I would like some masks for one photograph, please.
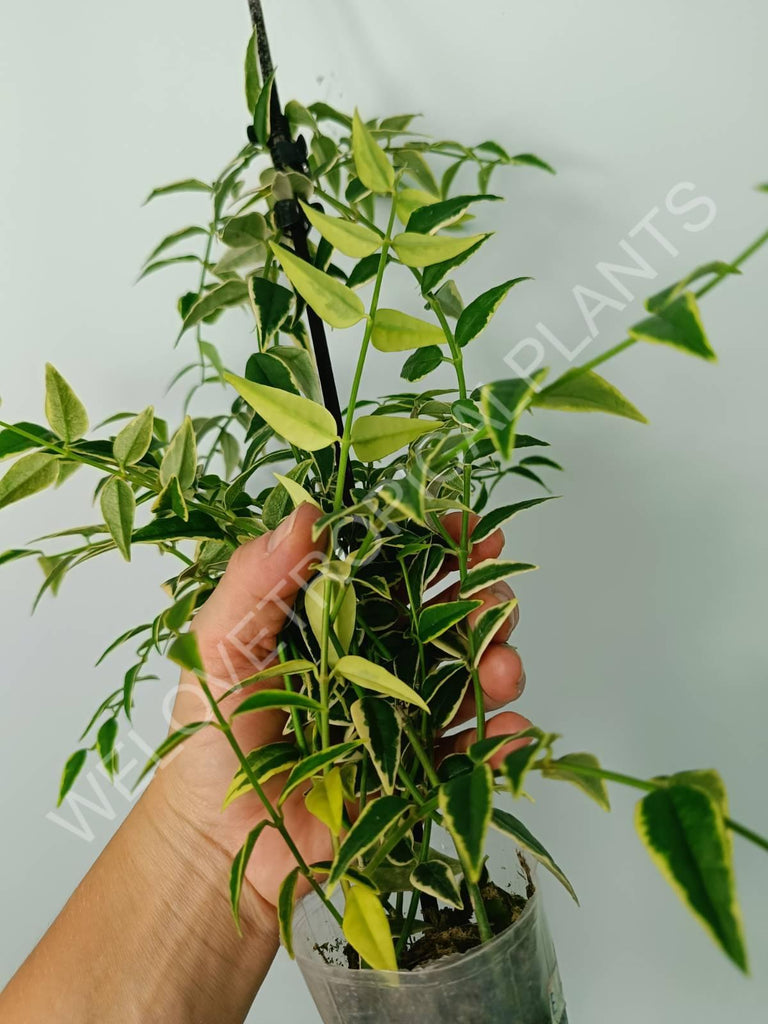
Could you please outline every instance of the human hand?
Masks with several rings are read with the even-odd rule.
[[[235,552],[218,587],[192,623],[214,697],[266,667],[274,654],[278,636],[302,586],[313,576],[313,566],[325,556],[321,543],[312,541],[312,527],[320,513],[308,504],[301,506],[274,531],[245,544]],[[163,794],[167,806],[206,839],[233,857],[249,833],[268,814],[256,793],[245,794],[222,811],[222,799],[239,765],[233,750],[219,730],[205,729],[186,740],[176,757],[160,768],[150,788]],[[497,632],[478,667],[486,712],[499,709],[522,693],[525,677],[519,655],[505,644],[518,619],[517,607]],[[272,828],[263,831],[245,874],[265,913],[272,917],[280,883],[297,862],[279,833]],[[307,863],[330,859],[332,852],[327,828],[305,808],[303,791],[298,789],[282,804],[285,826]],[[279,711],[264,711],[235,718],[232,725],[239,745],[245,752],[282,739],[285,714]],[[173,716],[175,729],[210,716],[197,679],[186,671],[182,676]],[[503,712],[488,721],[487,736],[510,734],[529,726],[528,720],[513,712]],[[500,555],[505,540],[500,530],[476,544],[469,555],[470,566]],[[476,729],[470,728],[438,741],[440,756],[466,749],[476,737]],[[476,595],[484,604],[469,616],[471,622],[484,608],[515,596],[506,584],[499,583]],[[476,716],[474,696],[470,688],[451,726],[469,721]],[[276,803],[286,777],[281,774],[263,784],[267,798]],[[461,514],[452,512],[442,520],[447,532],[457,540],[460,534]],[[227,718],[250,690],[244,690],[224,699],[220,707]],[[253,689],[280,687],[280,677],[257,684]],[[448,586],[438,600],[453,600],[457,588]],[[496,755],[497,760],[514,748],[511,743]],[[469,525],[472,530],[479,518],[473,515]],[[444,572],[453,568],[448,559]]]

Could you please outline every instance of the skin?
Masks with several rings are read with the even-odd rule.
[[[189,738],[159,769],[144,794],[41,941],[0,996],[0,1018],[7,1024],[27,1024],[44,1020],[50,1024],[134,1024],[186,1024],[190,1021],[223,1024],[243,1021],[277,951],[278,935],[275,907],[279,885],[296,861],[275,830],[264,830],[249,863],[241,903],[242,939],[234,928],[227,898],[230,862],[251,829],[266,813],[255,793],[239,798],[222,813],[221,802],[238,765],[234,754],[219,730],[205,729]],[[276,531],[245,544],[235,555],[215,592],[192,623],[215,696],[269,664],[285,617],[321,553],[310,535],[318,510],[303,504]],[[517,621],[516,608],[481,660],[479,669],[486,711],[496,710],[520,696],[526,679],[516,650],[504,645]],[[332,857],[327,829],[307,811],[299,790],[285,804],[286,826],[308,863]],[[235,719],[238,742],[246,750],[282,739],[283,715],[279,712],[264,712]],[[174,710],[173,728],[209,716],[197,680],[182,672]],[[528,727],[529,721],[515,712],[503,712],[488,720],[487,736],[503,735]],[[469,565],[500,555],[504,540],[500,530],[472,548]],[[466,749],[476,736],[471,727],[438,741],[439,756]],[[504,584],[479,593],[486,606],[512,596]],[[461,705],[453,726],[474,719],[476,711],[470,695]],[[451,536],[459,538],[461,517],[450,515],[443,521]],[[276,801],[285,777],[277,776],[266,784],[268,795]],[[226,716],[249,690],[245,690],[221,703]],[[271,689],[280,685],[280,678],[257,684]],[[449,600],[455,588],[448,587],[438,599]],[[514,747],[512,743],[495,755],[498,761]]]

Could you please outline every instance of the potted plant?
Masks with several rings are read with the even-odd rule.
[[[732,261],[706,264],[646,300],[646,314],[620,345],[551,381],[544,370],[468,388],[464,362],[501,303],[527,278],[496,279],[465,304],[457,282],[463,264],[479,256],[489,233],[469,229],[473,214],[501,197],[489,191],[493,174],[512,166],[552,171],[538,156],[509,153],[494,140],[473,145],[427,138],[406,114],[367,120],[320,103],[280,107],[272,73],[259,77],[256,32],[246,56],[246,95],[253,118],[249,140],[212,184],[191,178],[155,190],[149,198],[194,191],[212,207],[207,223],[185,227],[159,242],[142,274],[181,262],[194,264],[197,280],[179,300],[180,342],[196,353],[176,379],[191,380],[183,422],[173,430],[150,409],[112,418],[89,436],[87,410],[63,376],[48,366],[45,395],[46,423],[1,423],[0,457],[14,459],[0,481],[0,508],[50,487],[83,466],[96,471],[100,522],[50,535],[51,550],[12,548],[0,561],[38,555],[46,575],[41,593],[56,590],[71,569],[96,556],[148,543],[175,562],[166,604],[151,623],[127,629],[108,650],[134,644],[137,654],[120,685],[97,710],[63,773],[59,797],[63,801],[92,751],[111,775],[117,770],[116,739],[155,657],[169,657],[197,679],[207,710],[200,720],[172,731],[145,768],[146,774],[194,733],[216,728],[228,739],[240,764],[222,804],[256,793],[267,812],[234,858],[229,892],[236,925],[245,871],[266,829],[277,830],[296,852],[296,865],[282,882],[276,903],[284,946],[299,959],[325,1021],[404,1019],[498,1020],[507,1012],[522,1024],[564,1020],[564,1005],[533,868],[540,864],[576,896],[559,864],[517,815],[499,804],[521,801],[530,773],[573,785],[608,810],[607,781],[639,790],[636,824],[640,838],[682,899],[739,968],[747,964],[732,867],[732,831],[768,849],[768,841],[730,818],[721,777],[710,769],[640,780],[604,768],[593,754],[562,752],[560,737],[533,723],[511,731],[485,726],[479,668],[516,609],[506,581],[536,566],[500,558],[488,543],[514,517],[551,500],[546,475],[558,469],[539,433],[549,411],[600,412],[642,421],[642,413],[595,369],[631,345],[658,342],[710,360],[715,356],[700,319],[697,299],[734,273],[768,237],[766,233]],[[316,507],[314,572],[268,660],[222,690],[214,686],[197,644],[194,623],[240,544],[273,530],[304,503]],[[345,411],[335,408],[335,384],[323,350],[311,345],[304,314],[317,342],[320,322],[342,333],[355,367]],[[296,847],[282,808],[298,795],[328,831],[329,860],[307,861]],[[249,311],[254,326],[237,366],[227,367],[208,332],[230,308]],[[366,359],[372,347],[402,361],[403,390],[385,396],[362,391]],[[281,739],[250,750],[238,744],[233,719],[278,712],[285,722]],[[465,751],[441,757],[438,741],[470,696],[477,698],[476,734]],[[192,416],[197,392],[211,384],[225,397],[217,415]],[[412,301],[406,310],[387,306],[387,282],[396,276],[412,282]],[[492,502],[494,488],[510,476],[522,487],[518,501],[498,508]],[[470,169],[477,173],[476,191],[456,193],[455,182]],[[487,858],[493,835],[505,843],[500,862]],[[432,387],[429,374],[451,372],[449,386]],[[297,131],[309,139],[307,160],[295,141]],[[448,589],[434,590],[449,572],[457,578]]]

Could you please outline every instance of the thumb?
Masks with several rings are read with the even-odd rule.
[[[225,573],[215,591],[198,613],[192,625],[206,670],[212,683],[228,687],[267,667],[275,651],[277,637],[291,612],[296,596],[314,572],[314,566],[324,558],[324,540],[312,541],[312,527],[322,512],[306,502],[300,506],[274,530],[245,544],[234,552]]]

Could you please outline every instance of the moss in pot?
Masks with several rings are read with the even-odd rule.
[[[196,373],[184,410],[211,384],[230,389],[219,413],[187,417],[173,430],[149,408],[89,435],[86,408],[60,373],[50,366],[46,377],[46,425],[3,423],[0,454],[15,459],[0,482],[0,507],[46,489],[83,465],[95,470],[102,521],[48,538],[43,592],[57,590],[68,572],[89,558],[147,543],[183,564],[166,585],[170,600],[151,623],[127,630],[110,649],[137,648],[123,683],[101,705],[64,770],[59,799],[65,799],[92,751],[111,775],[117,771],[116,739],[157,657],[169,657],[198,680],[209,709],[199,722],[171,733],[145,768],[146,773],[196,731],[219,729],[235,750],[240,766],[223,798],[224,807],[255,793],[267,809],[234,858],[230,891],[235,927],[247,866],[272,828],[296,850],[296,866],[280,883],[277,906],[283,943],[298,958],[325,1021],[404,1019],[498,1020],[508,1010],[519,1024],[565,1020],[556,962],[529,863],[539,863],[576,896],[563,870],[517,814],[531,773],[573,787],[608,810],[608,782],[638,789],[638,834],[683,901],[740,969],[747,964],[732,867],[731,832],[767,848],[765,839],[729,818],[723,782],[713,769],[640,780],[605,768],[592,753],[562,751],[560,736],[508,712],[486,722],[479,667],[508,633],[517,603],[507,581],[536,569],[519,554],[501,559],[497,532],[551,500],[550,483],[559,469],[541,435],[548,412],[599,412],[643,422],[642,413],[595,369],[628,347],[653,342],[713,360],[697,299],[736,272],[768,235],[731,261],[702,266],[646,300],[646,315],[618,346],[551,381],[545,370],[469,388],[465,364],[502,303],[529,279],[517,270],[464,301],[459,284],[468,260],[481,260],[490,231],[474,229],[500,197],[489,191],[493,174],[551,172],[543,159],[487,141],[475,146],[427,139],[405,114],[367,120],[320,103],[286,105],[288,125],[308,138],[308,167],[274,169],[269,150],[277,107],[273,76],[258,78],[256,37],[247,45],[246,90],[253,121],[249,142],[211,183],[190,179],[156,189],[149,198],[195,191],[212,209],[206,224],[180,229],[157,245],[142,273],[191,262],[199,278],[179,300],[180,339],[196,356],[176,377]],[[214,686],[198,646],[194,623],[239,546],[273,529],[304,504],[316,508],[314,569],[269,660],[223,690]],[[306,325],[307,310],[339,333],[333,348],[354,355],[354,370],[342,417],[323,403],[336,384],[318,369]],[[298,795],[328,833],[328,860],[305,860],[285,821],[284,802]],[[231,366],[209,339],[216,320],[232,308],[250,313],[254,331]],[[232,723],[243,715],[284,714],[283,737],[253,750],[239,745]],[[363,373],[372,348],[402,362],[403,390],[373,395]],[[462,751],[441,756],[441,738],[475,701],[475,732]],[[489,836],[507,844],[500,861],[522,887],[515,895],[488,860]],[[309,229],[308,261],[289,243],[287,209]],[[408,280],[413,296],[407,310],[387,305],[388,287]],[[495,506],[492,493],[503,480],[520,489],[511,504]],[[475,192],[456,192],[455,182],[470,169],[478,174]],[[2,561],[40,554],[37,548],[7,551]],[[449,385],[432,387],[429,377],[449,369]]]

